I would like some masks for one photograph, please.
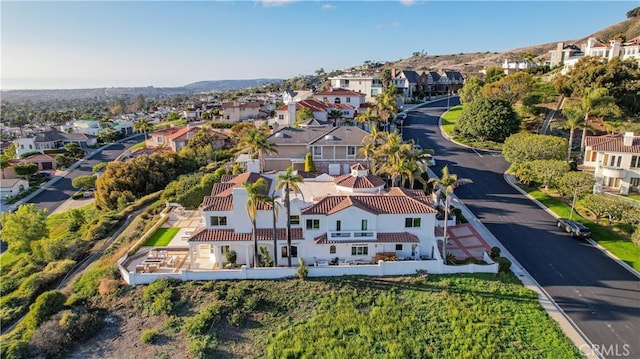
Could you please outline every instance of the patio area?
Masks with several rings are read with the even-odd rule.
[[[447,243],[447,248],[446,252],[453,254],[456,258],[461,260],[470,257],[474,257],[477,259],[482,260],[484,251],[489,252],[491,247],[487,243],[473,227],[470,223],[464,223],[452,227],[448,227],[449,237]],[[442,242],[437,243],[441,252],[442,247]]]

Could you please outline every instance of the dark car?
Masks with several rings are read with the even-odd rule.
[[[558,228],[562,228],[568,233],[570,233],[573,237],[578,238],[587,238],[591,236],[590,230],[583,224],[579,222],[567,219],[559,218],[557,222]]]

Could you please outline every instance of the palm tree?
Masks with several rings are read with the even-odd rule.
[[[389,177],[391,181],[391,186],[397,186],[398,179],[410,175],[410,171],[406,165],[404,157],[399,159],[395,159],[384,162],[380,168],[379,172],[386,173]]]
[[[274,192],[270,196],[266,197],[267,203],[271,204],[272,210],[273,236],[274,260],[274,267],[278,267],[277,250],[277,226],[278,208],[282,205],[276,200],[280,197]]]
[[[342,117],[342,113],[340,110],[336,109],[332,109],[327,113],[327,117],[332,120],[333,120],[333,125],[334,127],[338,125],[339,124],[338,119],[339,121]]]
[[[448,166],[444,166],[442,169],[442,176],[439,178],[433,178],[428,181],[434,184],[434,194],[439,192],[440,198],[444,197],[445,201],[444,220],[444,235],[443,248],[442,252],[443,258],[446,262],[447,229],[448,225],[449,202],[451,197],[450,196],[453,192],[458,182],[458,178],[456,174],[451,174],[449,171]]]
[[[370,128],[375,127],[371,125],[376,122],[377,122],[378,118],[376,114],[373,112],[371,108],[366,108],[368,109],[364,112],[360,113],[356,115],[356,120],[362,127],[364,130],[365,124],[370,126]]]
[[[386,88],[382,95],[378,96],[376,100],[376,110],[379,117],[387,130],[391,119],[396,115],[398,111],[397,96],[397,88],[394,84]]]
[[[286,231],[287,245],[288,266],[292,267],[291,258],[291,223],[290,219],[291,213],[290,196],[290,192],[299,193],[301,192],[298,184],[303,182],[303,178],[299,175],[293,173],[293,167],[289,167],[284,173],[277,173],[276,178],[277,182],[276,189],[283,189],[284,195],[286,213],[287,223]]]
[[[262,172],[264,168],[265,157],[270,154],[278,154],[277,145],[274,143],[268,142],[267,136],[256,129],[249,129],[245,136],[241,138],[239,145],[238,153],[249,153],[252,159],[258,158],[260,161],[260,172]]]
[[[568,146],[567,161],[570,161],[571,157],[572,147],[574,136],[575,128],[578,127],[584,118],[584,112],[580,103],[571,103],[563,108],[562,112],[566,119],[564,126],[570,130]]]
[[[267,182],[262,178],[260,178],[253,183],[246,182],[243,185],[247,194],[246,209],[251,221],[253,232],[254,254],[254,268],[259,267],[259,251],[257,237],[257,212],[259,204],[267,202],[267,198],[264,194],[267,188]]]
[[[581,142],[581,153],[584,149],[584,146],[589,117],[592,115],[601,116],[618,116],[621,112],[619,108],[615,103],[615,99],[609,95],[607,88],[597,88],[592,90],[587,89],[586,92],[581,101],[581,106],[584,113],[584,124]]]
[[[144,118],[137,120],[134,124],[134,130],[138,131],[139,132],[144,133],[145,139],[146,142],[147,138],[147,132],[151,131],[153,129],[153,125],[148,119]]]

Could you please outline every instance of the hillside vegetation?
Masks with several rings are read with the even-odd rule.
[[[515,49],[503,52],[483,52],[436,55],[419,55],[393,62],[386,63],[384,67],[389,68],[412,69],[416,70],[437,69],[448,69],[461,71],[464,75],[476,74],[481,70],[489,66],[501,65],[504,59],[515,59],[524,54],[531,54],[535,60],[542,57],[548,60],[549,56],[549,51],[555,49],[558,42],[562,41],[568,44],[573,44],[582,47],[589,37],[595,37],[603,41],[608,41],[615,36],[622,35],[626,40],[630,40],[640,36],[640,21],[636,18],[632,18],[608,27],[597,32],[579,39],[567,40],[559,40],[553,43],[539,44]]]

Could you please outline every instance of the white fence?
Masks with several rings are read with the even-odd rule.
[[[323,266],[308,266],[308,277],[325,277],[349,275],[388,276],[407,275],[416,274],[416,270],[423,270],[431,274],[474,273],[498,273],[498,263],[487,264],[445,265],[439,260],[422,260],[418,261],[382,261],[374,265]],[[184,270],[178,273],[130,273],[122,265],[124,257],[119,262],[119,268],[124,280],[130,285],[147,284],[162,278],[167,278],[185,281],[206,280],[232,280],[255,279],[279,279],[296,277],[297,267],[285,268],[248,268],[244,266],[238,269],[212,270],[208,271]]]

